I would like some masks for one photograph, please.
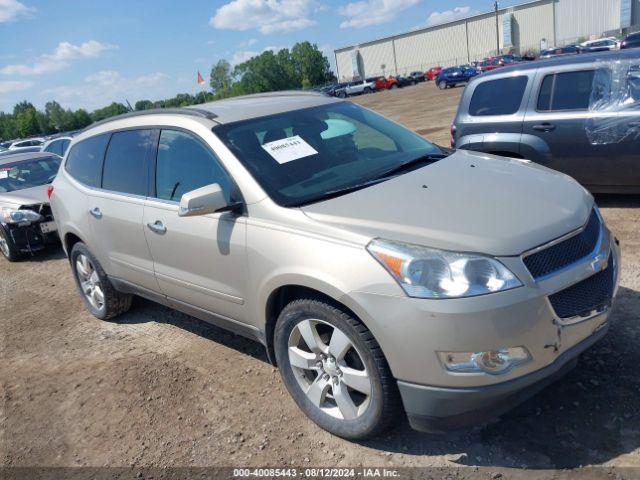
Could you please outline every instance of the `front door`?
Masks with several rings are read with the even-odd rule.
[[[196,136],[179,130],[163,129],[160,134],[156,163],[154,194],[146,201],[143,218],[144,231],[153,257],[155,274],[161,291],[171,299],[241,322],[247,320],[244,305],[246,296],[247,262],[245,239],[246,225],[244,216],[229,212],[190,217],[178,217],[178,204],[182,194],[206,185],[218,183],[230,198],[232,186],[232,181],[208,146]]]

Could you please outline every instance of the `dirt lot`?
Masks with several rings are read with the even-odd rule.
[[[411,466],[450,467],[452,477],[462,478],[474,469],[458,470],[459,466],[480,466],[487,478],[519,474],[507,468],[528,468],[549,479],[551,468],[573,469],[591,465],[604,466],[594,472],[619,474],[619,467],[639,467],[624,474],[626,479],[640,474],[640,331],[640,197],[597,197],[607,222],[623,244],[622,284],[609,335],[583,357],[578,369],[502,418],[474,431],[434,437],[412,431],[402,417],[396,430],[385,437],[359,444],[333,437],[306,419],[287,394],[275,369],[268,364],[261,346],[191,318],[143,300],[136,301],[131,311],[113,323],[101,322],[87,313],[74,287],[68,264],[61,251],[55,250],[13,265],[0,260],[0,383],[2,387],[0,446],[3,466],[291,466]],[[355,100],[399,121],[446,146],[449,128],[461,89],[439,91],[430,83],[362,97]]]

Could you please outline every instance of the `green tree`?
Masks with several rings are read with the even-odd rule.
[[[291,51],[292,60],[295,66],[296,72],[301,84],[306,79],[308,85],[321,85],[331,80],[333,76],[331,72],[328,60],[315,44],[306,41],[304,42],[296,43],[293,47]]]
[[[210,74],[210,86],[214,93],[221,94],[229,89],[232,83],[231,66],[227,60],[221,59],[212,68]]]
[[[113,102],[109,106],[98,109],[91,113],[91,117],[93,121],[98,121],[114,116],[126,113],[128,112],[128,108],[121,103]]]
[[[20,102],[14,106],[13,113],[14,117],[21,113],[23,113],[28,110],[35,110],[35,107],[29,102],[25,100],[21,102]]]
[[[79,109],[73,112],[74,122],[74,128],[77,129],[85,128],[92,123],[91,117],[87,111],[83,109]]]
[[[141,100],[136,102],[134,107],[136,111],[145,110],[146,110],[154,108],[154,103],[149,100]]]
[[[39,134],[41,133],[36,114],[36,110],[33,106],[29,109],[19,110],[19,113],[15,114],[16,120],[18,136],[22,137],[27,137]]]

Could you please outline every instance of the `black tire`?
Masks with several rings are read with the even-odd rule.
[[[299,407],[309,418],[322,428],[338,436],[348,439],[363,439],[379,435],[396,423],[403,413],[396,381],[393,377],[380,347],[370,331],[358,320],[340,308],[321,300],[308,298],[293,301],[286,306],[280,314],[275,328],[274,339],[276,358],[284,384]],[[336,418],[324,412],[309,399],[296,378],[289,360],[289,338],[294,328],[300,323],[310,319],[315,319],[340,329],[349,339],[370,377],[371,383],[371,391],[368,404],[365,409],[357,418],[349,420]]]
[[[446,82],[444,81],[439,81],[437,85],[439,89],[443,90],[447,88],[448,86]]]
[[[394,83],[388,88],[393,89],[397,89],[398,87],[397,83]]]
[[[340,98],[346,98],[346,92],[344,91],[340,91],[337,96]]]
[[[22,254],[15,245],[11,237],[10,237],[2,226],[0,226],[0,239],[2,242],[2,246],[0,246],[0,251],[7,260],[11,262],[15,262],[23,258]]]
[[[72,270],[77,288],[88,310],[96,317],[102,320],[108,320],[114,318],[130,309],[132,302],[132,295],[121,293],[114,288],[103,269],[97,260],[92,254],[84,243],[78,242],[73,247],[69,256]],[[80,255],[86,256],[91,262],[98,277],[104,297],[104,303],[101,308],[97,308],[89,302],[81,287],[77,267],[77,260]]]
[[[365,94],[369,94],[373,93],[373,90],[371,88],[367,87],[365,87],[364,92]]]

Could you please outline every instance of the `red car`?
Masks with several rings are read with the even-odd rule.
[[[389,88],[388,85],[388,81],[385,77],[381,76],[379,77],[373,77],[365,79],[369,82],[373,82],[375,85],[375,89],[376,91],[383,90]]]
[[[425,74],[427,81],[431,81],[442,71],[442,67],[440,66],[435,66],[431,68],[425,73]]]

